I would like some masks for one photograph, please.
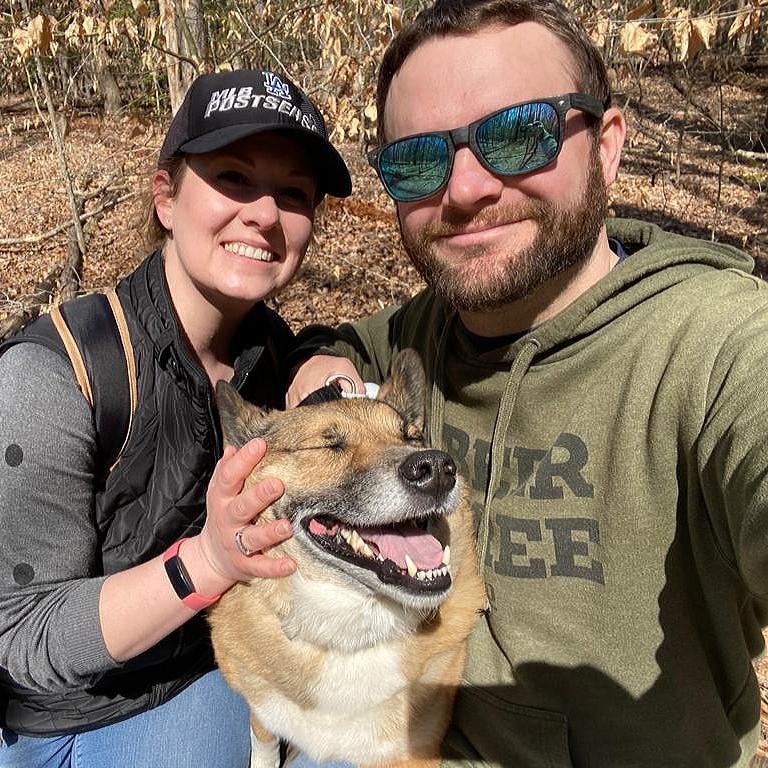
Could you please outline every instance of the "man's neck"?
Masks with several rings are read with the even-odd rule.
[[[593,252],[585,262],[565,271],[541,286],[537,290],[520,300],[490,310],[475,312],[459,311],[459,315],[465,327],[474,334],[487,337],[504,336],[524,332],[556,316],[611,271],[618,262],[618,256],[611,250],[604,227]]]

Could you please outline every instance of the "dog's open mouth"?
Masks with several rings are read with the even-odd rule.
[[[382,582],[401,587],[413,592],[442,592],[451,586],[449,545],[444,546],[429,530],[428,519],[411,520],[391,525],[355,528],[325,515],[312,518],[304,525],[312,540],[332,555],[374,572]]]

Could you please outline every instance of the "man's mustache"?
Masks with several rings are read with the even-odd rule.
[[[462,234],[476,229],[480,229],[511,224],[526,220],[540,221],[551,206],[538,201],[527,201],[517,205],[506,205],[483,209],[477,213],[469,215],[454,213],[449,210],[444,211],[443,218],[439,221],[426,224],[420,232],[420,237],[425,240],[430,240]]]

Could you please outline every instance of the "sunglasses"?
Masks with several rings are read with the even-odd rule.
[[[594,97],[580,93],[571,93],[562,96],[542,99],[509,106],[459,128],[408,136],[372,150],[367,154],[368,161],[376,170],[389,196],[399,202],[411,202],[429,197],[446,185],[450,176],[457,146],[468,145],[481,164],[494,174],[509,176],[533,172],[551,164],[562,148],[566,112],[573,109],[588,113],[596,118],[602,117],[606,108]]]

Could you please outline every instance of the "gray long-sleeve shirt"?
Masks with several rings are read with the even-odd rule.
[[[77,387],[70,364],[53,351],[35,344],[18,344],[0,356],[0,663],[17,683],[36,690],[52,691],[88,685],[97,674],[117,666],[105,647],[99,621],[99,595],[104,578],[96,571],[97,533],[93,519],[95,439],[91,410]]]

